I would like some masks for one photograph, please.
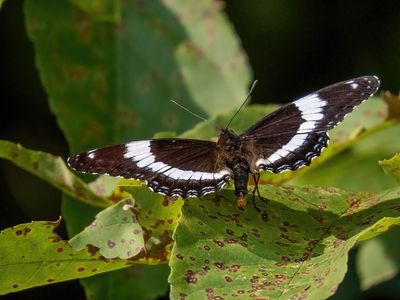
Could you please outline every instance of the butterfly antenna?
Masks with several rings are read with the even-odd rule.
[[[204,121],[208,122],[210,121],[197,114],[191,111],[187,108],[185,107],[173,100],[169,100],[173,103],[179,107],[183,109],[194,116]]]
[[[249,100],[252,93],[258,81],[256,80],[255,79],[250,89],[246,98],[234,115],[233,115],[228,124],[226,127],[226,129],[228,129],[230,125],[233,120],[243,107],[248,101]]]

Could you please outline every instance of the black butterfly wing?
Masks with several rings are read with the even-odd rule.
[[[156,140],[134,141],[129,143],[96,149],[73,156],[68,159],[69,166],[75,170],[80,172],[96,174],[104,174],[132,179],[145,180],[147,184],[153,191],[170,196],[178,195],[185,198],[204,195],[219,190],[228,182],[231,175],[231,170],[220,163],[215,142],[186,139],[154,139]]]
[[[302,166],[309,165],[314,157],[319,156],[324,148],[328,145],[329,139],[327,131],[335,126],[360,103],[373,95],[379,89],[379,79],[374,76],[366,76],[344,81],[324,88],[286,105],[266,116],[245,131],[241,136],[245,145],[245,150],[252,171],[264,169],[277,173],[287,170],[295,170]]]

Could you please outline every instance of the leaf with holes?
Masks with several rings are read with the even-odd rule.
[[[126,259],[138,255],[140,252],[145,251],[143,233],[141,226],[137,223],[137,218],[134,212],[134,201],[131,199],[125,199],[118,202],[118,203],[103,210],[96,216],[94,221],[80,233],[70,239],[69,244],[76,250],[80,250],[89,245],[99,248],[100,254],[106,258],[119,258]]]
[[[191,299],[207,298],[260,297],[275,299],[324,299],[333,294],[344,277],[347,266],[348,253],[358,240],[371,238],[400,223],[400,187],[379,194],[346,192],[335,188],[281,187],[269,186],[260,188],[262,195],[269,200],[266,204],[256,197],[260,212],[250,206],[243,212],[236,207],[232,192],[224,191],[214,196],[189,202],[183,206],[182,215],[174,235],[175,242],[170,263],[172,270],[170,277],[172,298]]]

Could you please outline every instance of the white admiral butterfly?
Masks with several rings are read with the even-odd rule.
[[[284,106],[263,118],[239,135],[227,128],[221,130],[217,142],[190,139],[168,138],[138,141],[96,149],[73,156],[68,159],[69,166],[79,172],[98,174],[105,174],[146,181],[148,187],[154,191],[168,196],[197,197],[220,190],[233,177],[238,206],[242,208],[246,205],[245,197],[248,192],[247,187],[249,173],[255,174],[262,169],[276,173],[288,170],[294,170],[310,164],[312,159],[320,155],[322,150],[328,145],[329,138],[327,131],[336,126],[356,106],[373,95],[379,89],[379,79],[375,76],[365,76],[331,85]]]

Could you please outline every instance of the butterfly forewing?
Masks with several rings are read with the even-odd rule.
[[[255,171],[263,169],[278,173],[287,170],[295,170],[302,166],[310,164],[312,159],[320,154],[323,148],[327,146],[329,139],[326,131],[336,126],[356,106],[374,94],[379,89],[379,79],[374,76],[365,76],[342,82],[329,86],[286,105],[262,119],[246,130],[241,136],[245,145],[245,150],[248,157],[251,170]]]
[[[121,176],[125,178],[145,180],[150,188],[155,191],[170,196],[179,195],[184,197],[199,196],[221,189],[231,175],[231,171],[220,163],[215,143],[207,141],[184,139],[158,139],[156,140],[135,141],[129,143],[96,149],[70,157],[67,163],[74,169],[81,172],[100,174],[106,174],[114,176]]]

